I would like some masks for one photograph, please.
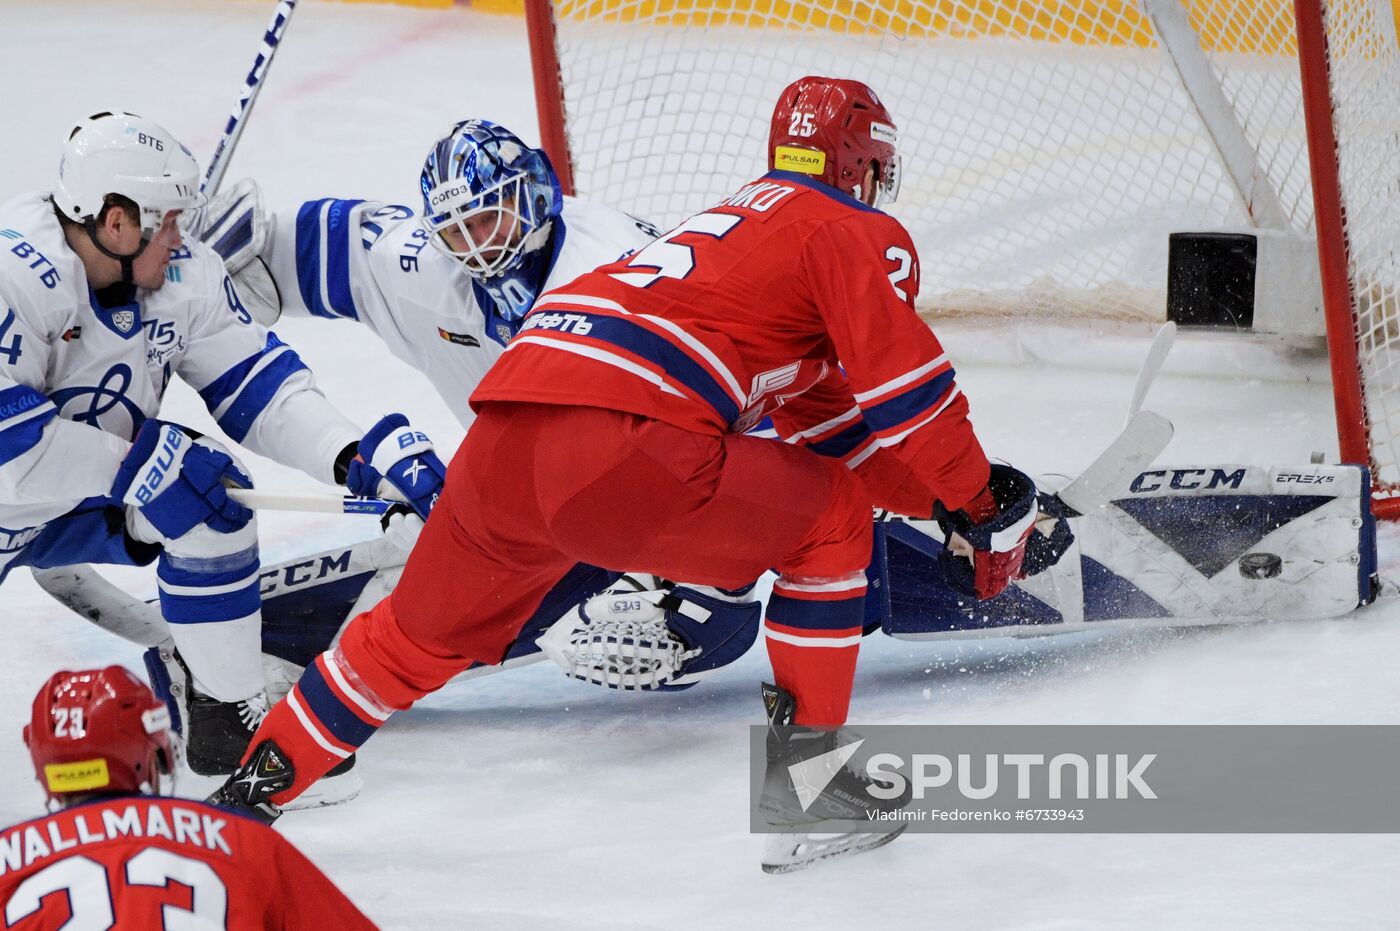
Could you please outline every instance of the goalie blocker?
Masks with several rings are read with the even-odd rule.
[[[1371,602],[1377,594],[1375,524],[1369,508],[1369,472],[1361,467],[1313,465],[1295,468],[1226,465],[1151,469],[1140,473],[1105,506],[1069,519],[1075,538],[1064,558],[1043,574],[1018,581],[996,598],[978,602],[949,588],[942,566],[942,533],[933,522],[895,520],[878,523],[866,630],[879,626],[892,636],[914,640],[987,635],[1036,635],[1121,625],[1179,626],[1339,616]]]

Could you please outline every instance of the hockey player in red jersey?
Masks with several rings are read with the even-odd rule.
[[[56,811],[43,818],[0,830],[0,903],[6,928],[21,931],[66,928],[138,928],[191,927],[257,930],[314,928],[371,929],[375,927],[322,872],[277,833],[250,818],[202,803],[158,795],[172,759],[168,710],[143,683],[120,665],[53,675],[34,698],[31,722],[23,730],[41,784]]]
[[[873,505],[943,521],[950,540],[946,562],[951,582],[982,598],[994,596],[1019,574],[1037,515],[1035,484],[1009,466],[990,466],[972,428],[951,363],[914,308],[920,266],[904,227],[877,208],[899,190],[895,123],[870,89],[855,81],[811,77],[787,87],[773,115],[768,174],[634,253],[543,295],[471,399],[479,417],[450,467],[444,494],[392,595],[348,625],[339,644],[320,656],[257,732],[245,766],[219,794],[269,816],[371,736],[393,711],[405,709],[473,662],[497,663],[543,595],[574,562],[645,571],[727,589],[746,585],[770,567],[778,573],[763,625],[777,687],[766,692],[771,720],[832,730],[845,722],[861,633]],[[787,443],[743,435],[769,415]],[[254,781],[281,771],[282,784]]]

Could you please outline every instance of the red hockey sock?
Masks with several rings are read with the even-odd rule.
[[[793,724],[834,729],[846,721],[862,629],[865,587],[863,572],[846,579],[806,579],[780,578],[768,603],[765,622],[766,642],[777,685],[793,695],[797,707]]]

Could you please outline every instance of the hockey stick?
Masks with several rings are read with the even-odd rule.
[[[1139,371],[1128,413],[1129,423],[1140,410],[1147,394],[1173,344],[1177,328],[1175,322],[1167,321],[1156,331],[1145,359]]]
[[[269,492],[252,489],[229,488],[228,498],[253,509],[315,513],[384,515],[395,507],[406,503],[402,498],[392,494],[381,497],[364,497],[323,493],[289,493]]]
[[[87,563],[72,566],[33,571],[33,577],[38,585],[57,601],[101,628],[139,646],[148,647],[160,645],[171,637],[158,607],[124,591],[103,577]]]
[[[279,0],[276,11],[263,36],[258,52],[246,77],[243,86],[209,162],[200,191],[211,199],[217,191],[269,71],[272,60],[284,36],[296,5],[296,0]],[[197,220],[193,233],[196,237],[202,230],[205,218],[202,214]]]
[[[1057,493],[1058,498],[1079,514],[1101,507],[1117,495],[1165,449],[1173,434],[1173,425],[1164,417],[1149,410],[1138,410],[1132,415],[1123,431],[1080,475]]]

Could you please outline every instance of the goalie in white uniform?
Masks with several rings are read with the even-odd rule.
[[[269,324],[283,314],[360,322],[370,327],[397,357],[427,376],[465,429],[475,418],[466,400],[511,339],[539,295],[650,243],[658,233],[649,223],[613,209],[563,196],[548,158],[502,127],[482,119],[455,123],[431,148],[420,178],[424,214],[419,219],[410,208],[381,202],[325,198],[266,214],[257,185],[245,178],[218,198],[208,211],[213,220],[202,236],[224,258],[255,316]],[[591,603],[592,624],[573,611],[555,631],[553,655],[576,677],[616,687],[678,687],[693,683],[704,672],[735,659],[753,643],[758,627],[758,604],[747,595],[685,586],[660,588],[650,576],[621,583],[647,589],[640,599],[600,597]],[[551,593],[507,656],[507,662],[537,653],[536,638],[564,612],[614,583],[620,573],[579,565]],[[381,594],[398,579],[394,570],[382,571],[375,590]],[[314,657],[327,643],[307,644],[298,652]],[[625,656],[616,650],[619,635],[629,640]]]
[[[365,434],[326,400],[294,350],[252,319],[217,255],[200,243],[186,243],[179,225],[182,213],[202,206],[198,167],[187,149],[157,124],[130,113],[100,113],[77,124],[67,140],[53,192],[22,195],[0,206],[0,579],[17,565],[43,569],[87,563],[144,565],[156,560],[161,612],[194,679],[187,739],[188,763],[199,774],[232,772],[265,708],[259,644],[259,558],[254,513],[228,497],[226,486],[251,486],[247,473],[222,444],[157,417],[166,386],[177,375],[197,391],[224,433],[249,449],[360,494],[374,493],[386,479],[426,515],[441,485],[442,466],[428,441],[400,415],[390,415]]]

